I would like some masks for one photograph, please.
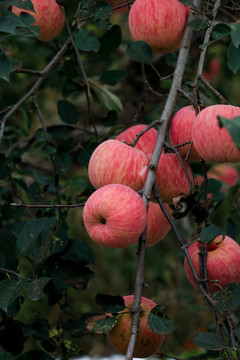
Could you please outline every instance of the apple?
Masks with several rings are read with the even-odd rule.
[[[125,185],[119,184],[109,184],[98,189],[89,197],[84,206],[83,211],[83,221],[86,229],[91,239],[96,242],[104,246],[115,248],[122,248],[127,247],[138,241],[138,239],[143,232],[147,222],[147,212],[146,207],[141,197],[137,192]]]
[[[129,12],[129,17],[128,22],[130,33],[134,41],[145,41],[152,49],[154,54],[164,54],[172,52],[179,48],[181,44],[188,14],[186,7],[178,0],[136,0],[133,4]]]
[[[136,148],[142,151],[146,154],[148,154],[153,153],[157,138],[157,133],[156,129],[152,128],[145,133],[145,134],[141,136],[135,146],[135,148]],[[125,141],[129,144],[135,139],[137,134],[138,134],[142,131],[148,126],[144,124],[140,124],[130,127],[122,132],[115,138],[120,141],[124,140]]]
[[[193,106],[191,104],[190,106],[186,106],[177,111],[173,118],[170,126],[169,135],[171,144],[174,146],[190,141],[192,141],[192,129],[193,121],[196,116],[196,112]],[[178,153],[179,151],[180,156],[185,158],[187,155],[189,150],[190,144],[183,146],[178,148]],[[191,151],[189,155],[189,159],[200,161],[200,157],[197,152],[193,145],[192,146]]]
[[[225,183],[230,187],[234,185],[237,181],[239,178],[239,174],[237,169],[231,165],[229,164],[217,164],[213,166],[212,166],[208,172],[207,173],[208,178],[211,178],[219,180]]]
[[[190,190],[190,186],[186,176],[182,168],[178,158],[176,154],[172,153],[166,153],[162,152],[156,172],[156,183],[160,193],[161,198],[164,203],[172,203],[174,198],[178,197],[181,194],[187,194]],[[192,180],[191,170],[187,162],[183,160],[184,164],[189,175],[191,180]]]
[[[62,12],[61,7],[57,4],[55,0],[31,0],[34,7],[35,12],[30,11],[19,8],[15,6],[12,6],[12,12],[19,16],[23,12],[29,13],[31,15],[35,18],[35,23],[32,25],[38,25],[40,32],[40,40],[44,41],[48,41],[54,38],[59,34],[63,27],[65,22],[64,16]]]
[[[109,184],[123,184],[128,186],[137,191],[142,189],[146,179],[149,161],[147,155],[140,150],[132,147],[120,141],[114,139],[110,139],[103,142],[95,149],[90,159],[88,169],[88,173],[90,181],[95,188],[99,188],[102,186]]]
[[[209,280],[219,280],[218,284],[209,283],[209,291],[213,293],[219,290],[223,287],[230,283],[240,283],[240,245],[236,241],[226,235],[224,239],[220,234],[213,242],[213,244],[208,246],[207,253],[207,275]],[[199,243],[195,242],[188,249],[192,262],[198,276],[200,276],[199,254]],[[185,272],[188,279],[191,284],[196,288],[199,288],[193,276],[186,258],[185,257],[184,264]]]
[[[215,80],[217,77],[220,71],[220,62],[218,58],[214,57],[213,57],[210,62],[209,65],[209,71],[203,71],[202,74],[203,78],[204,78],[209,81]]]
[[[157,304],[151,300],[141,296],[140,313],[139,330],[136,344],[133,356],[139,358],[143,358],[148,357],[152,355],[158,350],[162,343],[166,335],[160,335],[151,330],[148,325],[148,314]],[[130,338],[131,332],[132,317],[131,310],[133,303],[134,295],[128,295],[123,297],[125,303],[126,309],[118,314],[117,321],[115,325],[107,334],[108,339],[114,348],[121,353],[125,355],[126,354]]]
[[[151,201],[150,200],[149,204],[147,220],[146,239],[146,245],[147,247],[152,246],[159,242],[160,241],[166,236],[169,231],[171,227],[171,226],[161,209],[158,203],[155,203]],[[172,212],[172,211],[168,205],[164,204],[165,207],[170,216]]]
[[[235,163],[240,161],[240,152],[228,132],[224,127],[220,128],[218,122],[217,116],[221,116],[230,119],[240,116],[240,107],[229,105],[219,104],[210,106],[200,111],[193,121],[192,134],[193,145],[200,156],[206,161],[212,163],[225,163],[223,162]]]

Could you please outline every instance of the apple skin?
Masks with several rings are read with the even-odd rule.
[[[208,172],[207,173],[208,178],[211,178],[219,180],[227,184],[229,188],[230,187],[233,186],[237,181],[239,178],[239,174],[237,169],[231,165],[229,164],[217,164],[213,166],[212,166]]]
[[[174,146],[190,141],[192,141],[192,129],[193,121],[196,117],[196,113],[194,108],[191,104],[190,106],[186,106],[177,111],[173,118],[170,126],[169,135],[171,144]],[[185,158],[187,156],[190,144],[183,146],[178,148],[178,153],[179,151],[180,156]],[[196,150],[194,146],[192,145],[191,151],[189,155],[189,159],[199,161],[200,157]]]
[[[138,193],[127,186],[120,184],[110,184],[100,188],[93,193],[86,202],[83,209],[83,220],[86,230],[93,241],[104,246],[115,248],[123,248],[137,242],[145,227],[147,222],[147,212],[146,207],[141,197]]]
[[[146,246],[148,247],[152,246],[156,244],[164,238],[170,230],[171,226],[161,209],[158,203],[157,203],[150,201],[149,204],[147,221],[146,238]],[[170,208],[167,204],[164,204],[164,205],[166,209],[170,216],[172,214],[172,210]]]
[[[162,152],[156,172],[156,183],[160,193],[161,198],[164,203],[172,203],[174,198],[178,197],[181,194],[185,194],[189,193],[190,189],[189,183],[185,174],[178,159],[176,154],[170,153],[166,153]],[[189,175],[191,180],[192,180],[191,170],[187,162],[183,162]]]
[[[148,154],[153,153],[157,138],[157,133],[156,129],[152,128],[145,133],[145,134],[140,137],[134,148],[136,148],[142,151],[146,154]],[[116,138],[116,139],[120,141],[125,140],[128,144],[135,139],[136,135],[142,131],[148,126],[144,124],[139,124],[131,127],[120,133]]]
[[[200,156],[206,161],[210,163],[223,163],[227,162],[232,163],[240,162],[240,150],[238,150],[236,145],[228,132],[224,127],[219,128],[217,116],[221,116],[230,119],[240,116],[240,107],[229,105],[218,104],[210,106],[200,111],[193,121],[192,134],[193,145]]]
[[[207,272],[209,280],[218,280],[221,282],[217,285],[209,283],[209,288],[210,294],[220,290],[222,286],[223,287],[230,283],[240,283],[240,247],[238,243],[227,235],[223,241],[221,235],[214,240],[213,246],[212,244],[213,249],[208,250],[207,261]],[[199,254],[198,256],[199,248],[198,243],[193,243],[188,249],[192,262],[198,276],[200,276],[199,259]],[[199,288],[191,272],[188,262],[185,257],[184,264],[185,272],[188,279],[191,284],[196,288]]]
[[[179,48],[181,44],[188,14],[186,7],[182,3],[177,0],[136,0],[130,9],[128,22],[130,33],[134,41],[145,41],[152,49],[154,54],[164,54],[172,52]]]
[[[34,17],[36,22],[32,25],[38,25],[40,32],[40,40],[44,41],[48,41],[53,39],[59,34],[63,27],[65,22],[64,16],[59,5],[57,4],[55,0],[31,0],[34,7],[35,13],[34,12],[22,9],[12,5],[12,12],[19,16],[23,12],[28,13]]]
[[[115,139],[107,140],[100,144],[94,151],[90,159],[88,169],[89,180],[96,189],[108,184],[123,184],[128,186],[137,191],[142,189],[146,179],[149,161],[147,156],[143,152]]]
[[[158,350],[162,343],[166,335],[159,335],[150,329],[147,322],[148,320],[148,314],[157,304],[151,300],[145,297],[141,297],[141,302],[140,306],[143,311],[140,315],[139,330],[136,344],[133,356],[139,358],[143,358],[148,357],[152,355]],[[134,296],[132,295],[123,296],[126,308],[123,312],[118,314],[118,318],[116,323],[114,327],[107,333],[107,337],[114,348],[121,353],[125,355],[126,354],[130,338],[131,332],[132,315],[129,310],[132,308]]]

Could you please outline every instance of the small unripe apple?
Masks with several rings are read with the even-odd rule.
[[[218,104],[210,106],[200,111],[193,121],[192,134],[193,145],[200,156],[206,161],[212,163],[225,163],[223,162],[235,163],[240,161],[240,151],[237,147],[226,128],[220,128],[218,122],[217,116],[221,116],[230,120],[240,115],[240,107],[229,105]]]
[[[160,193],[161,198],[164,203],[172,203],[174,198],[175,198],[182,194],[188,194],[190,190],[190,186],[187,178],[184,172],[178,159],[176,154],[172,153],[166,153],[162,152],[156,172],[156,183]],[[191,170],[187,162],[183,161],[190,179],[192,179]]]
[[[64,16],[59,5],[57,4],[55,0],[31,0],[34,7],[35,12],[19,8],[15,6],[12,6],[12,12],[19,16],[23,12],[28,13],[35,18],[35,23],[31,25],[38,25],[40,32],[40,40],[44,41],[48,41],[54,38],[59,34],[63,27],[65,22]]]
[[[152,49],[154,54],[164,54],[172,52],[179,48],[181,44],[188,14],[185,6],[180,1],[176,0],[136,0],[132,6],[129,13],[129,21],[128,19],[130,33],[134,41],[145,41]]]
[[[83,211],[83,219],[85,227],[91,239],[97,243],[108,247],[117,248],[123,248],[137,242],[139,237],[143,232],[147,222],[147,212],[146,207],[142,199],[138,193],[127,186],[120,184],[109,184],[98,189],[89,197],[84,206]]]
[[[196,112],[193,106],[192,105],[186,106],[177,111],[173,118],[170,126],[169,135],[171,144],[174,146],[182,144],[186,142],[192,141],[192,129],[193,121],[196,116]],[[178,148],[178,151],[181,157],[186,157],[190,148],[190,144],[188,144]],[[190,153],[188,158],[190,159],[199,161],[200,157],[193,145],[192,145]]]
[[[158,203],[155,203],[151,201],[149,203],[148,215],[147,219],[146,240],[146,246],[152,246],[156,244],[164,238],[170,230],[171,226],[161,209]],[[170,216],[172,212],[170,208],[167,204],[164,205]]]
[[[154,153],[153,152],[157,138],[157,133],[156,129],[152,128],[145,133],[145,134],[141,136],[135,146],[135,148],[136,148],[142,151],[146,154]],[[125,141],[129,144],[135,139],[137,134],[138,134],[145,129],[146,129],[147,125],[143,124],[139,124],[130,127],[124,131],[119,134],[116,138],[116,139],[120,141],[124,140]]]
[[[149,161],[147,156],[143,152],[128,145],[120,141],[114,139],[112,140],[107,140],[100,144],[94,151],[90,159],[88,169],[88,173],[90,181],[95,188],[99,188],[104,185],[111,184],[123,184],[128,186],[137,191],[142,189],[146,179]]]
[[[214,241],[212,245],[208,246],[207,253],[207,276],[209,280],[218,280],[219,282],[215,284],[213,283],[209,283],[209,291],[212,293],[218,291],[223,287],[230,283],[240,283],[240,247],[238,243],[231,238],[227,236],[225,236],[224,240],[222,236],[218,236]],[[198,276],[200,276],[199,251],[199,243],[195,242],[188,249],[192,262]],[[186,258],[185,259],[184,263],[185,271],[186,275],[190,283],[196,288],[199,288],[193,276]]]
[[[133,356],[139,358],[143,358],[148,357],[152,355],[158,350],[162,343],[166,335],[159,335],[150,329],[148,325],[148,317],[149,313],[157,304],[148,298],[142,297],[140,307],[140,315],[139,330],[136,344]],[[116,323],[114,327],[107,333],[107,337],[114,348],[121,353],[125,355],[126,354],[130,338],[131,332],[132,317],[131,310],[133,303],[134,295],[123,296],[126,308],[126,309],[118,314],[118,318]]]

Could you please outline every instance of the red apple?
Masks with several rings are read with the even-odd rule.
[[[95,188],[99,188],[104,185],[111,184],[123,184],[128,186],[137,191],[143,188],[146,178],[149,161],[147,156],[143,152],[128,145],[120,141],[112,139],[113,140],[107,140],[100,144],[94,151],[90,159],[88,170],[88,173],[90,181]]]
[[[171,227],[171,226],[161,209],[158,203],[154,203],[150,201],[149,204],[148,215],[147,220],[146,241],[146,246],[153,246],[165,237],[169,231]],[[172,212],[170,208],[166,203],[165,207],[169,214],[171,215]]]
[[[128,19],[130,33],[134,41],[138,41],[141,40],[147,42],[155,54],[164,54],[172,52],[179,48],[181,44],[188,14],[185,6],[177,0],[136,0],[132,6],[129,13],[129,21]]]
[[[61,10],[61,7],[57,4],[55,0],[32,0],[35,12],[30,11],[19,8],[15,6],[12,6],[12,12],[19,16],[23,12],[29,13],[31,15],[35,18],[35,23],[32,25],[38,25],[40,32],[40,40],[44,41],[48,41],[54,38],[59,34],[63,27],[65,22],[64,16]]]
[[[213,163],[222,163],[226,162],[235,163],[240,161],[240,150],[238,150],[236,145],[228,132],[224,127],[220,128],[218,122],[217,116],[221,116],[228,119],[231,119],[240,115],[240,107],[229,105],[218,104],[210,106],[202,110],[196,117],[193,122],[192,133],[193,145],[200,156],[206,161]]]
[[[170,153],[166,153],[162,152],[157,169],[156,174],[156,183],[158,187],[162,201],[166,203],[172,203],[174,198],[178,197],[181,194],[185,194],[189,193],[190,189],[190,185],[178,159],[176,154]],[[188,163],[183,160],[184,164],[189,175],[191,180],[192,178],[191,171]]]
[[[148,154],[153,153],[153,152],[157,138],[157,133],[156,129],[152,128],[151,127],[144,135],[140,137],[135,147],[136,148],[142,151],[146,154]],[[137,134],[138,134],[142,131],[148,126],[144,124],[139,124],[131,127],[120,133],[116,138],[118,141],[124,140],[129,144],[135,139]]]
[[[88,199],[83,209],[83,219],[86,230],[93,241],[105,246],[115,248],[123,248],[137,242],[146,225],[147,219],[147,212],[146,207],[142,199],[138,193],[127,186],[119,184],[109,184],[95,191]]]
[[[193,121],[196,117],[196,113],[194,108],[191,104],[190,106],[186,106],[177,111],[171,122],[169,133],[171,144],[174,146],[190,141],[192,141],[192,129]],[[196,151],[196,150],[192,144],[191,151],[189,155],[189,159],[200,161],[200,157]],[[190,145],[189,144],[178,148],[179,153],[182,157],[186,157],[188,153]]]
[[[204,70],[202,73],[203,78],[207,79],[205,80],[211,81],[216,79],[220,71],[220,63],[218,58],[214,57],[213,57],[210,62],[209,65],[209,70],[208,72]]]
[[[140,315],[139,330],[136,344],[133,356],[139,358],[143,358],[148,357],[152,355],[158,350],[162,343],[166,335],[159,335],[150,329],[148,325],[148,314],[157,304],[148,298],[142,297],[140,307]],[[121,353],[125,355],[127,351],[131,333],[132,315],[130,311],[132,307],[134,298],[133,295],[123,296],[126,308],[126,309],[118,314],[118,318],[116,324],[107,334],[108,339],[114,348]]]
[[[239,174],[237,169],[231,165],[227,164],[217,164],[213,166],[212,166],[208,172],[207,174],[208,178],[211,178],[219,180],[226,183],[229,187],[233,186],[239,178]]]
[[[211,293],[215,292],[219,290],[223,287],[230,283],[240,283],[240,247],[238,243],[231,238],[226,235],[223,241],[221,235],[214,240],[213,244],[208,247],[207,262],[207,275],[209,280],[219,280],[218,285],[209,282],[209,290]],[[193,243],[188,249],[193,265],[196,271],[198,276],[200,276],[199,253],[199,243]],[[186,257],[184,264],[186,275],[190,283],[196,288],[199,288],[191,272],[188,262],[187,262]]]

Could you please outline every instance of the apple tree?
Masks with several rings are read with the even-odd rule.
[[[174,9],[180,7],[182,32],[171,46],[170,25],[162,28],[165,43],[158,46],[152,44],[154,34],[144,38],[144,27],[137,27],[138,19],[148,14],[141,8],[135,17],[132,11],[135,2],[156,5],[158,0],[113,1],[99,0],[1,0],[0,5],[0,186],[0,359],[71,359],[86,353],[103,354],[95,345],[99,336],[110,353],[114,351],[106,341],[117,323],[121,311],[131,313],[126,359],[132,359],[140,330],[139,321],[144,312],[141,297],[152,298],[157,305],[147,312],[148,336],[165,339],[155,356],[164,359],[240,359],[240,323],[239,318],[240,296],[240,258],[239,254],[240,206],[239,202],[240,140],[240,45],[239,0],[185,0],[160,2],[162,8],[153,10],[159,15],[144,24],[147,29],[162,17],[177,26],[180,16],[173,18]],[[134,240],[123,247],[116,243],[95,243],[83,221],[83,208],[93,195],[115,176],[118,185],[110,200],[115,199],[114,216],[127,233],[127,221],[143,209],[143,223],[133,220]],[[109,160],[110,149],[105,153],[107,165],[88,172],[90,160],[102,144],[121,135],[125,129],[144,124],[129,140],[118,143],[122,145]],[[141,170],[141,186],[132,190],[140,205],[134,210],[133,198],[118,200],[119,183],[129,187],[125,182],[142,160],[145,164]],[[195,121],[192,133],[190,123],[176,133],[188,131],[193,138],[174,141],[173,118],[190,108],[187,118]],[[146,214],[154,211],[158,214],[152,237],[164,226],[163,239],[148,243],[150,224]],[[49,16],[40,13],[45,6],[57,6],[59,17]],[[155,145],[145,155],[139,147],[145,136],[149,145]],[[134,295],[131,310],[125,306],[123,295]],[[185,182],[185,187],[167,197],[173,185]],[[236,156],[233,161],[227,155],[230,144]],[[101,226],[107,228],[106,218],[101,218]],[[196,158],[190,157],[196,144]],[[209,116],[209,108],[217,111]],[[217,148],[219,157],[213,161]],[[15,7],[22,9],[21,13],[14,11]],[[130,158],[132,162],[124,173]]]

